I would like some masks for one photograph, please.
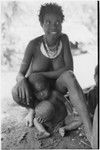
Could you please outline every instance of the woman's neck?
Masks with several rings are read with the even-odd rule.
[[[55,46],[58,40],[58,38],[53,39],[55,38],[52,39],[48,37],[47,38],[44,34],[44,39],[46,43],[49,47],[51,47]]]

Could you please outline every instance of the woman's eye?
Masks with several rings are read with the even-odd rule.
[[[59,25],[61,23],[58,21],[57,20],[56,25]]]

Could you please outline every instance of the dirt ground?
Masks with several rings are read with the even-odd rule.
[[[48,139],[37,140],[36,137],[37,130],[33,127],[30,128],[25,126],[25,122],[24,119],[27,114],[27,111],[23,108],[19,107],[17,104],[13,103],[9,106],[9,107],[6,113],[5,111],[5,116],[2,120],[1,131],[1,145],[2,149],[87,149],[91,148],[90,144],[87,139],[85,135],[83,126],[80,127],[76,130],[69,132],[67,132],[65,137],[61,137],[58,131],[58,128],[62,125],[60,124],[54,128],[54,129],[52,132],[51,137],[47,138]]]

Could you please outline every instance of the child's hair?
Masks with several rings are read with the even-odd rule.
[[[39,16],[39,20],[42,25],[44,21],[44,16],[49,13],[57,14],[57,15],[61,17],[61,22],[65,21],[64,20],[63,10],[62,10],[61,6],[57,5],[59,4],[53,3],[47,3],[43,5],[41,5]]]
[[[49,88],[49,83],[47,79],[47,78],[40,74],[32,74],[31,76],[30,74],[29,80],[32,86],[32,89],[33,87],[35,91],[40,91],[46,88]]]

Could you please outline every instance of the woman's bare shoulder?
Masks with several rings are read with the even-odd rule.
[[[36,50],[42,41],[43,37],[44,36],[41,36],[37,37],[31,40],[30,41],[27,46],[26,48],[26,52],[28,52],[28,54],[34,54],[32,53],[36,52]]]
[[[67,42],[68,44],[69,40],[68,35],[63,33],[62,33],[60,38],[63,43],[63,44]]]
[[[42,37],[43,36],[40,36],[31,40],[30,41],[27,46],[26,49],[25,53],[25,57],[30,56],[34,54],[35,51],[36,53],[37,46],[38,48],[40,41],[41,43]]]
[[[31,45],[35,46],[40,43],[42,42],[43,36],[38,36],[40,37],[37,37],[33,39],[29,42]]]
[[[68,35],[64,33],[62,33],[61,36],[61,38],[65,38],[68,39]]]

